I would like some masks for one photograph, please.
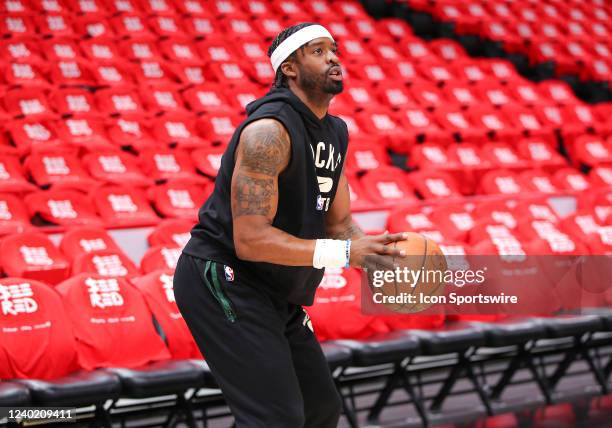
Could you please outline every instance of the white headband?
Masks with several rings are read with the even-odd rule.
[[[320,25],[313,25],[302,28],[281,43],[279,45],[273,52],[270,59],[273,69],[276,72],[280,65],[296,50],[303,45],[317,38],[325,37],[329,38],[333,41],[334,39],[326,28]]]

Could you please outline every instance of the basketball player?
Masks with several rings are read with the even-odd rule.
[[[404,239],[402,234],[367,236],[351,221],[348,183],[342,171],[348,142],[348,128],[342,120],[327,113],[330,100],[344,89],[336,44],[329,32],[319,24],[304,23],[286,29],[277,36],[268,52],[277,78],[267,95],[247,105],[248,117],[236,130],[222,159],[214,191],[199,212],[199,219],[178,263],[174,279],[174,290],[178,306],[224,395],[239,428],[336,428],[341,410],[341,402],[322,351],[309,325],[309,321],[302,307],[313,304],[315,291],[326,267],[362,266],[365,255],[399,256],[404,254],[384,244]]]

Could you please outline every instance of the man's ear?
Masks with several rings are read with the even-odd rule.
[[[290,60],[283,62],[280,67],[283,74],[288,77],[296,77],[297,75],[296,71],[297,69],[295,62],[296,61]]]

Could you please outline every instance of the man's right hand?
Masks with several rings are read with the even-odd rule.
[[[407,239],[408,235],[404,233],[396,233],[392,234],[386,233],[378,235],[367,235],[360,238],[352,240],[350,254],[350,266],[365,268],[366,270],[371,269],[383,268],[393,270],[396,266],[392,260],[397,257],[406,257],[405,251],[387,244]]]

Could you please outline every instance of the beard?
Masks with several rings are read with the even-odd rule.
[[[343,81],[335,81],[330,78],[328,72],[324,74],[315,74],[306,72],[302,69],[299,77],[298,84],[305,90],[312,92],[321,92],[325,94],[330,94],[335,95],[341,93],[343,90]]]

